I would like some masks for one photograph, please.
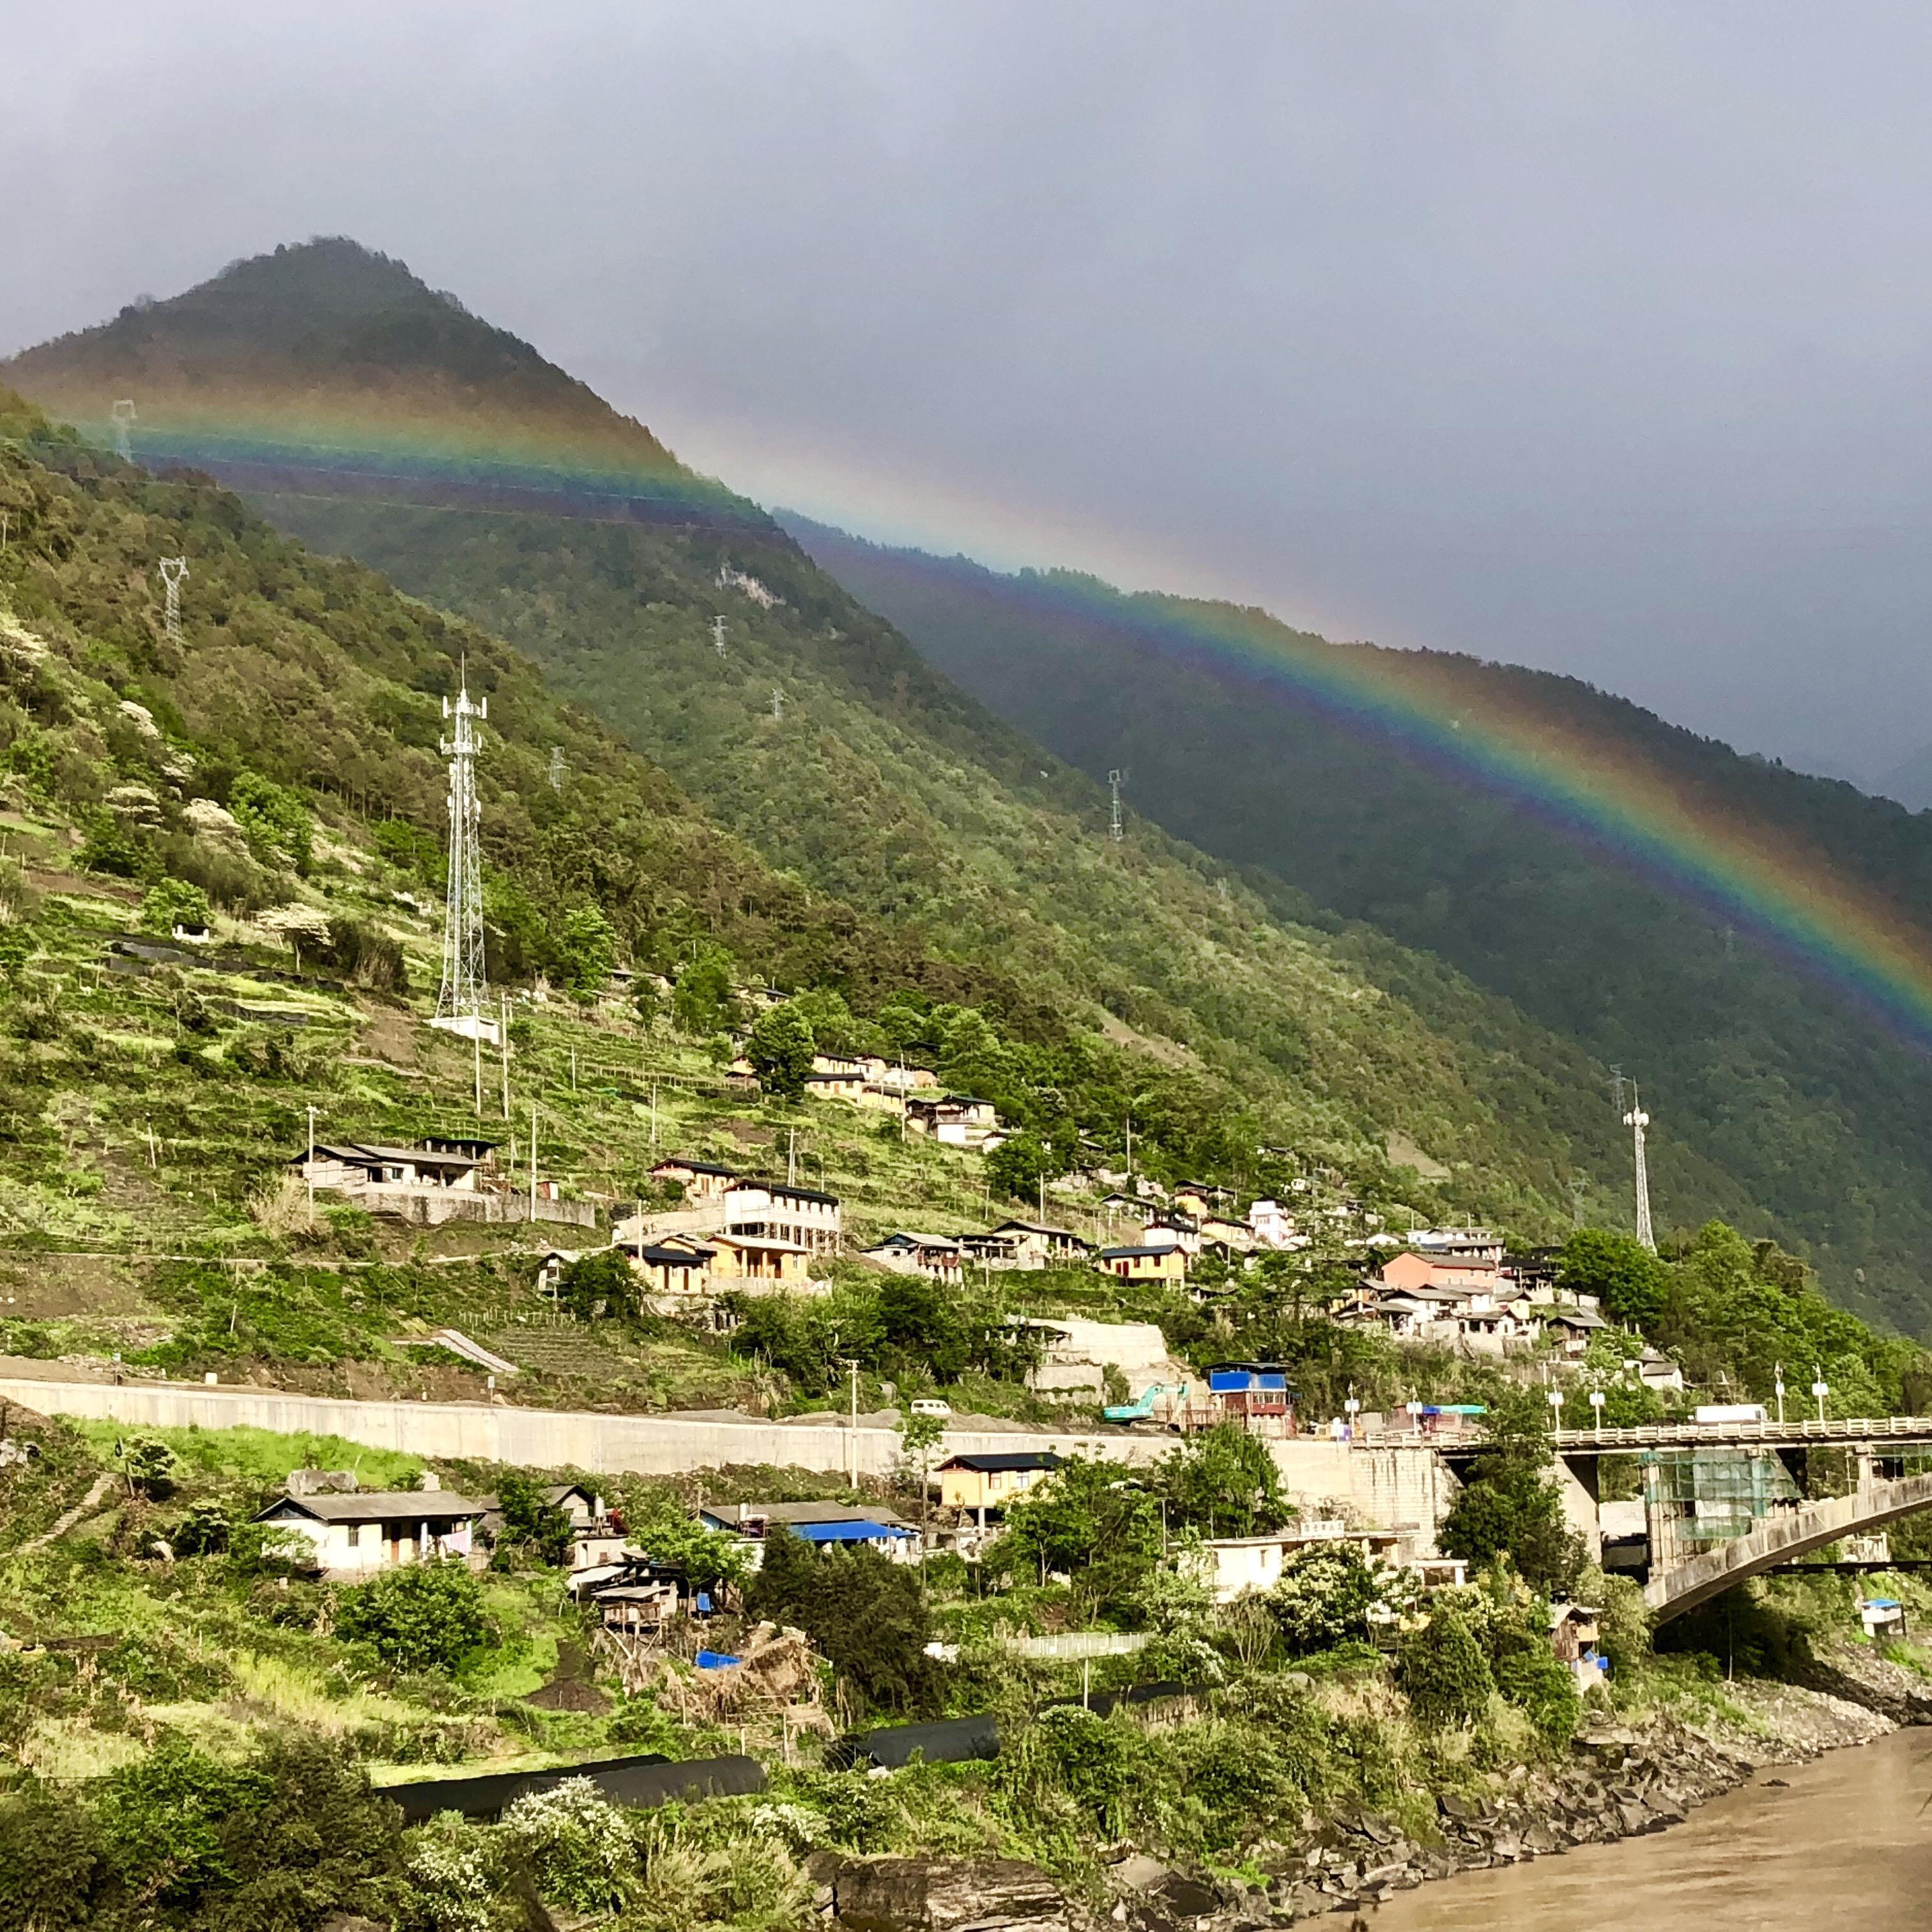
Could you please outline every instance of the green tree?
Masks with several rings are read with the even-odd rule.
[[[602,1315],[616,1318],[634,1315],[638,1307],[638,1276],[624,1252],[612,1247],[582,1256],[564,1266],[559,1276],[559,1300],[579,1320],[590,1322]]]
[[[588,1002],[607,984],[615,958],[615,936],[609,921],[600,907],[586,904],[566,914],[557,928],[554,944],[558,970],[563,982],[579,1000]]]
[[[1585,1558],[1582,1540],[1567,1526],[1560,1491],[1551,1472],[1552,1460],[1539,1395],[1527,1389],[1505,1395],[1491,1410],[1489,1443],[1472,1462],[1463,1488],[1443,1519],[1438,1539],[1442,1550],[1480,1567],[1507,1556],[1530,1586],[1550,1595],[1568,1594]]]
[[[1161,1522],[1159,1498],[1144,1483],[1114,1464],[1074,1456],[1006,1509],[1006,1531],[993,1546],[991,1560],[1015,1578],[1029,1580],[1058,1573],[1072,1576],[1090,1602],[1119,1604],[1130,1598],[1160,1559]]]
[[[481,1586],[462,1562],[454,1560],[413,1564],[385,1571],[370,1580],[343,1588],[338,1598],[334,1625],[335,1634],[346,1641],[367,1641],[384,1664],[399,1670],[453,1672],[484,1642],[489,1629]]]
[[[678,974],[672,994],[672,1014],[676,1025],[687,1035],[698,1038],[734,1027],[740,1017],[739,1004],[733,989],[733,963],[730,954],[721,946],[704,946]]]
[[[1064,1169],[1053,1148],[1036,1133],[1024,1130],[1010,1136],[987,1157],[986,1173],[992,1186],[1002,1194],[1032,1205],[1036,1203],[1042,1182],[1055,1178]]]
[[[1666,1307],[1669,1277],[1658,1257],[1631,1235],[1598,1228],[1575,1229],[1566,1239],[1560,1252],[1557,1286],[1566,1294],[1597,1296],[1606,1317],[1620,1324],[1634,1324],[1648,1336],[1658,1325]]]
[[[1278,1528],[1295,1514],[1282,1487],[1279,1468],[1264,1440],[1250,1434],[1237,1423],[1223,1420],[1172,1452],[1160,1466],[1157,1482],[1168,1500],[1171,1522],[1176,1527],[1197,1529],[1207,1536],[1246,1536]]]
[[[751,1028],[746,1051],[764,1091],[778,1097],[796,1100],[805,1094],[806,1078],[812,1071],[815,1048],[812,1028],[790,1001],[764,1012]]]
[[[572,1542],[572,1522],[563,1510],[548,1498],[543,1486],[522,1471],[508,1470],[502,1473],[497,1484],[496,1499],[502,1520],[491,1556],[492,1569],[512,1570],[520,1562],[532,1562],[554,1568],[565,1563]]]
[[[745,1592],[748,1613],[802,1628],[839,1674],[871,1704],[895,1711],[926,1712],[938,1707],[944,1673],[924,1648],[931,1639],[931,1622],[915,1572],[862,1546],[817,1551],[788,1530],[775,1525],[766,1538],[762,1566]]]
[[[1429,1726],[1467,1724],[1482,1717],[1495,1684],[1488,1663],[1465,1618],[1454,1607],[1444,1604],[1432,1611],[1425,1626],[1404,1637],[1398,1651],[1397,1680],[1419,1720]]]
[[[212,915],[208,896],[202,886],[170,878],[158,883],[144,896],[140,920],[143,930],[163,934],[170,934],[176,926],[206,926]]]
[[[628,1540],[656,1563],[682,1571],[692,1588],[710,1591],[724,1586],[742,1588],[751,1574],[743,1550],[736,1538],[724,1533],[706,1528],[680,1510],[662,1508],[628,1524]]]
[[[1269,1605],[1288,1652],[1296,1656],[1312,1655],[1349,1643],[1366,1643],[1370,1638],[1370,1611],[1378,1596],[1375,1577],[1360,1550],[1352,1543],[1301,1550],[1285,1563],[1281,1578],[1269,1597]]]
[[[287,862],[298,873],[306,874],[311,864],[312,816],[301,794],[250,771],[238,775],[230,787],[227,806],[257,860],[266,865]]]

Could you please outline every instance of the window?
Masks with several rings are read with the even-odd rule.
[[[347,1546],[352,1550],[360,1547],[362,1533],[362,1525],[352,1523],[346,1526],[346,1538]]]

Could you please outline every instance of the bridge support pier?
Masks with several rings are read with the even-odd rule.
[[[1600,1461],[1596,1456],[1572,1456],[1558,1454],[1556,1469],[1567,1525],[1585,1540],[1588,1560],[1594,1564],[1601,1562],[1603,1539],[1600,1514]]]

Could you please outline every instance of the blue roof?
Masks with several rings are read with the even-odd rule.
[[[892,1538],[909,1538],[915,1534],[912,1530],[866,1520],[788,1526],[792,1533],[815,1544],[879,1541]]]
[[[1286,1391],[1288,1386],[1284,1370],[1264,1370],[1242,1367],[1225,1367],[1210,1370],[1208,1377],[1210,1390],[1218,1393],[1252,1389]]]

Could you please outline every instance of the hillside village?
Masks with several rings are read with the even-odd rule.
[[[1561,1815],[1569,1843],[1644,1828],[1672,1809],[1660,1772],[1612,1803],[1565,1756],[1580,1732],[1615,1754],[1700,1723],[1739,1749],[1773,1708],[1656,1657],[1640,1589],[1664,1474],[1684,1474],[1675,1520],[1741,1527],[1810,1499],[1772,1451],[1594,1464],[1594,1494],[1551,1458],[1549,1431],[1693,1422],[1700,1407],[1768,1412],[1790,1369],[1829,1420],[1910,1417],[1932,1406],[1924,1352],[1828,1304],[1800,1261],[1716,1222],[1646,1245],[1620,1226],[1558,1228],[1528,1188],[1520,1226],[1489,1213],[1470,1171],[1384,1157],[1396,1129],[1288,1135],[1222,1069],[1172,1066],[1132,1030],[1048,1026],[1000,981],[761,871],[492,640],[280,540],[207,484],[154,479],[20,417],[0,456],[12,532],[0,573],[0,1720],[16,1763],[0,1799],[0,1880],[88,1898],[101,1924],[193,1923],[247,1885],[266,1809],[331,1795],[304,1927],[339,1907],[429,1932],[495,1932],[524,1872],[551,1904],[642,1927],[815,1923],[886,1852],[1006,1858],[1101,1913],[1272,1924],[1384,1896]],[[1838,1653],[1876,1601],[1919,1615],[1922,1586],[1832,1576],[1759,1585],[1764,1619]],[[451,878],[445,720],[490,679],[477,898]],[[196,549],[194,582],[227,610],[219,640],[173,638],[135,553],[158,530]],[[1870,1473],[1836,1438],[1801,1473],[1822,1495]],[[1462,1804],[1516,1807],[1479,1848],[1445,1825]],[[153,1819],[240,1820],[191,1857]],[[1890,1611],[1859,1654],[1910,1677]],[[333,736],[328,784],[286,747]],[[1712,1477],[1742,1467],[1756,1489],[1744,1509]],[[244,716],[234,693],[258,679],[280,700]],[[452,978],[472,917],[482,971]]]

